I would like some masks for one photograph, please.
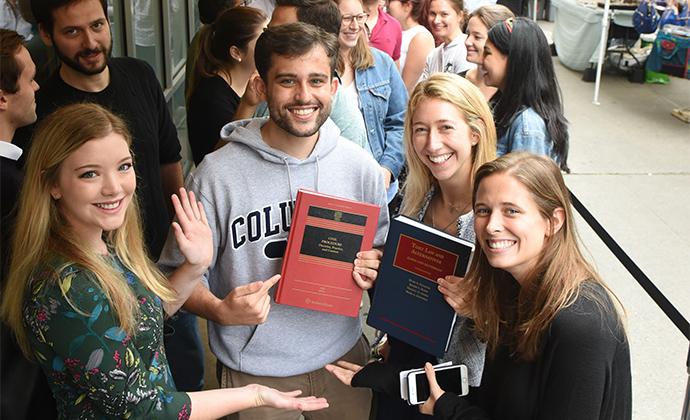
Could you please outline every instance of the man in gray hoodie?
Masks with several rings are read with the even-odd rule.
[[[293,23],[268,29],[257,39],[255,61],[260,76],[255,87],[268,103],[270,118],[232,122],[223,128],[222,137],[229,143],[207,156],[186,183],[203,204],[214,236],[215,256],[209,270],[183,307],[208,319],[210,347],[218,359],[219,379],[222,387],[236,387],[251,383],[269,384],[283,390],[300,389],[304,395],[325,396],[331,405],[328,409],[304,414],[307,419],[368,419],[371,392],[345,386],[322,368],[337,359],[362,364],[368,360],[368,346],[363,338],[359,319],[276,304],[272,299],[274,286],[278,279],[297,189],[304,188],[379,205],[381,210],[374,247],[382,247],[387,232],[388,220],[384,182],[375,160],[360,147],[341,137],[339,129],[328,117],[337,82],[333,77],[338,45],[335,37],[311,25]],[[239,413],[236,419],[297,419],[301,413],[262,408]],[[171,235],[159,262],[165,271],[184,262]],[[353,278],[362,289],[370,288],[374,280],[353,272]]]

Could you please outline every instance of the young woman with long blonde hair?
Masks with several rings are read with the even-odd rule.
[[[403,199],[401,213],[452,235],[474,242],[472,202],[472,184],[477,167],[495,158],[496,136],[491,112],[480,91],[472,83],[457,75],[438,72],[417,85],[410,98],[405,124],[404,143],[408,169],[408,175],[403,188]],[[434,357],[389,336],[385,362],[368,364],[364,368],[350,363],[339,362],[326,368],[346,384],[373,388],[377,393],[379,418],[413,419],[419,415],[415,407],[411,407],[399,398],[398,372],[407,368],[421,367],[426,361],[435,361]],[[471,323],[461,318],[456,324],[449,347],[443,359],[465,364],[469,367],[473,384],[477,385],[481,379],[484,357],[484,346],[471,334]],[[360,253],[355,264],[357,271],[372,278],[376,278],[382,252],[374,250]],[[450,285],[460,280],[456,278],[443,280]]]
[[[283,393],[257,385],[240,388],[188,393],[176,392],[163,347],[163,318],[175,313],[186,300],[207,268],[213,255],[212,238],[203,207],[183,189],[171,198],[177,216],[171,230],[186,261],[166,279],[145,253],[135,189],[136,185],[130,135],[122,120],[100,106],[93,104],[73,104],[61,108],[43,120],[36,132],[29,155],[13,240],[9,280],[2,298],[1,315],[13,330],[24,353],[39,363],[46,374],[55,398],[60,418],[130,417],[135,418],[213,419],[242,409],[263,405],[291,408],[321,408],[327,405],[323,399],[295,399],[296,393]]]

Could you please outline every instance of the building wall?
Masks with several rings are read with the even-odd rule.
[[[187,135],[185,103],[184,92],[186,55],[189,42],[200,26],[197,4],[198,0],[108,0],[108,13],[112,28],[113,44],[113,55],[134,57],[147,61],[154,69],[163,89],[170,113],[176,125],[183,151],[183,166],[186,174],[193,165]]]

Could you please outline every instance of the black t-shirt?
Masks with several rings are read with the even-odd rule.
[[[471,389],[468,397],[458,397],[449,393],[444,393],[435,404],[434,419],[508,419],[523,420],[558,419],[625,420],[631,418],[632,401],[630,355],[627,338],[615,315],[613,304],[600,285],[589,282],[581,287],[587,287],[587,294],[581,290],[576,302],[558,313],[544,336],[540,354],[535,361],[529,362],[518,360],[506,345],[499,347],[494,358],[487,357],[480,387]]]
[[[95,93],[78,90],[65,83],[56,71],[36,94],[37,112],[39,120],[63,105],[81,102],[91,102],[100,104],[124,119],[133,137],[132,147],[137,178],[137,193],[144,226],[145,241],[152,258],[156,260],[159,256],[166,238],[171,220],[168,210],[168,198],[165,197],[162,189],[160,169],[162,164],[174,163],[180,161],[180,143],[163,94],[159,84],[151,67],[143,61],[127,57],[120,57],[109,60],[110,83],[104,90]],[[28,150],[25,133],[17,143],[23,150]]]
[[[190,144],[195,164],[199,164],[205,155],[213,151],[220,138],[220,130],[226,124],[232,121],[241,99],[233,89],[219,76],[212,77],[201,77],[191,96],[187,110],[187,118]]]

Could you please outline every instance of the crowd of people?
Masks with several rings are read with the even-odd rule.
[[[186,106],[194,170],[183,180],[180,141],[153,68],[136,58],[114,57],[106,0],[31,0],[38,37],[58,56],[60,66],[38,89],[35,64],[18,32],[0,28],[0,128],[2,292],[2,418],[127,418],[320,420],[325,419],[630,419],[632,415],[630,357],[623,307],[581,252],[563,172],[568,172],[569,135],[549,46],[540,28],[511,5],[473,3],[470,11],[461,0],[294,0],[258,1],[198,0],[204,24],[188,50]],[[373,248],[359,252],[352,264],[352,284],[368,292],[375,288],[390,220],[397,212],[477,245],[466,276],[438,278],[436,285],[458,317],[445,355],[439,359],[391,336],[377,342],[375,359],[359,319],[278,304],[274,300],[296,194],[300,187],[380,206]],[[432,394],[422,406],[410,406],[400,398],[400,371],[424,366]],[[444,360],[468,366],[470,393],[462,397],[443,391],[431,366]],[[219,389],[204,390],[204,352],[196,317],[207,319],[209,347],[215,358]]]

